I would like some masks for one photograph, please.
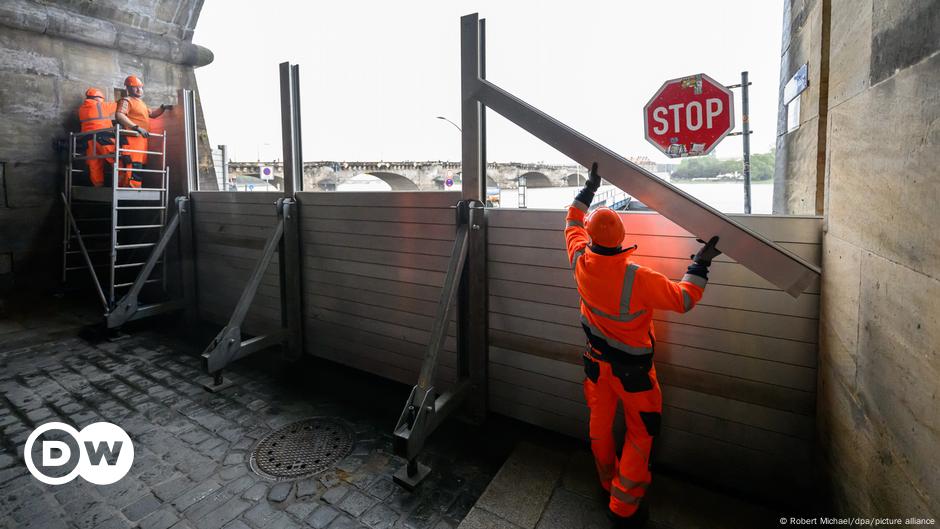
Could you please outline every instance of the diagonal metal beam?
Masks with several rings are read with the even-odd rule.
[[[585,167],[596,161],[603,178],[632,195],[679,226],[705,240],[716,234],[720,237],[719,250],[794,297],[798,297],[814,278],[820,274],[820,269],[757,233],[741,225],[708,205],[634,164],[612,151],[488,81],[477,78],[474,97],[488,107]]]

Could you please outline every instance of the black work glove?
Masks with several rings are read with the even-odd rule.
[[[589,189],[593,192],[597,191],[600,185],[600,178],[597,172],[598,164],[595,162],[593,162],[589,173],[588,179],[585,185],[585,187]]]
[[[713,236],[706,244],[702,239],[697,239],[697,242],[702,243],[703,247],[694,255],[690,256],[695,263],[707,267],[711,265],[712,259],[723,253],[716,248],[717,243],[719,240],[719,236]]]
[[[598,163],[593,162],[589,173],[588,179],[583,189],[579,193],[575,199],[589,207],[594,197],[595,192],[597,191],[600,185],[600,178],[597,172]]]

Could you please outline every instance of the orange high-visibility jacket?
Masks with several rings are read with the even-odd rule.
[[[123,97],[118,104],[117,111],[125,114],[132,122],[149,131],[150,129],[150,111],[146,104],[139,98],[135,97]]]
[[[78,111],[79,118],[81,125],[81,132],[86,132],[111,127],[117,103],[113,102],[101,101],[95,98],[90,98],[84,100]]]
[[[600,359],[625,364],[649,365],[652,359],[655,338],[652,321],[654,309],[664,309],[682,313],[688,311],[701,299],[707,280],[697,275],[687,274],[678,282],[672,281],[659,272],[632,262],[630,257],[637,247],[617,251],[591,246],[589,236],[583,224],[588,207],[576,200],[568,209],[565,231],[567,254],[574,273],[580,298],[581,323],[593,350],[592,354]]]

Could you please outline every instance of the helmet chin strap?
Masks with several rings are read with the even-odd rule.
[[[623,248],[619,245],[616,247],[607,247],[592,243],[590,249],[595,253],[601,255],[616,255],[628,251],[635,250],[638,246],[635,244],[627,248]]]

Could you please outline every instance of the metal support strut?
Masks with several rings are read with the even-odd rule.
[[[298,282],[293,276],[299,273],[299,253],[296,200],[289,198],[279,198],[276,203],[278,220],[267,240],[264,249],[251,274],[228,323],[219,333],[202,354],[206,371],[213,377],[213,384],[204,386],[211,391],[219,391],[230,385],[222,376],[222,370],[231,362],[271,346],[287,342],[291,357],[299,356],[302,346],[301,326],[298,319],[300,291],[296,289]],[[242,339],[242,326],[255,295],[276,250],[280,253],[281,272],[280,277],[282,297],[282,328],[268,334]]]
[[[160,239],[156,244],[142,269],[130,289],[115,305],[111,310],[106,313],[107,328],[116,328],[130,321],[178,309],[184,307],[184,299],[179,299],[139,306],[138,295],[146,283],[158,261],[163,258],[167,245],[180,225],[180,219],[188,207],[189,198],[179,196],[176,200],[177,204],[177,210],[165,228]]]
[[[409,460],[407,466],[394,474],[394,481],[407,489],[412,490],[430,473],[430,468],[417,462],[417,458],[428,436],[451,414],[455,411],[471,392],[472,382],[467,370],[460,370],[459,378],[453,390],[438,395],[433,385],[438,364],[439,354],[446,340],[453,305],[461,303],[460,297],[466,295],[466,288],[461,288],[466,279],[465,271],[472,237],[471,233],[480,231],[484,214],[483,204],[476,200],[465,200],[457,204],[457,233],[444,280],[418,382],[413,388],[394,430],[394,447],[396,454]],[[458,324],[458,342],[461,343],[469,339],[468,333],[460,333]],[[458,347],[459,355],[467,354],[468,347]],[[458,321],[468,316],[464,311],[458,311]],[[464,365],[468,363],[459,359],[457,364]]]

